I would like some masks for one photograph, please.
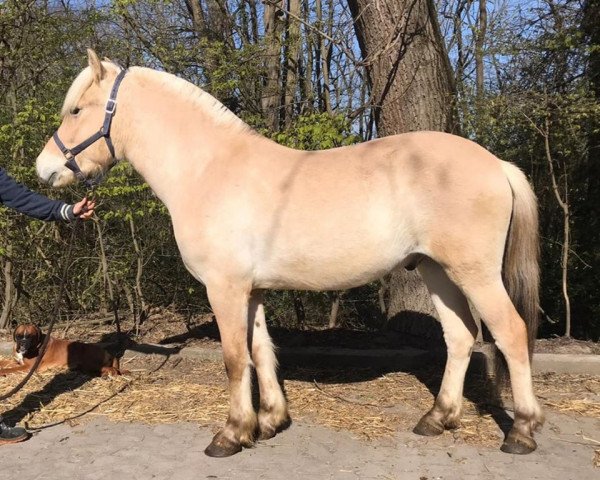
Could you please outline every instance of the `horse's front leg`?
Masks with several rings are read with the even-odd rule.
[[[250,289],[243,286],[230,283],[225,284],[221,283],[217,285],[207,285],[208,297],[217,321],[221,338],[224,360],[229,381],[230,403],[230,411],[225,427],[216,434],[211,443],[205,450],[206,455],[214,457],[225,457],[240,452],[243,446],[252,446],[257,428],[257,417],[252,405],[251,392],[251,359],[248,346],[248,335],[247,324]]]
[[[277,362],[273,344],[267,329],[263,304],[263,291],[253,291],[250,301],[248,324],[252,339],[252,356],[257,374],[260,393],[260,408],[258,416],[260,435],[261,440],[271,438],[279,431],[285,428],[290,424],[290,420],[284,395],[278,381],[276,372]]]

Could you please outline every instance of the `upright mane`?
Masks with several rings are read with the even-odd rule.
[[[235,128],[245,131],[253,131],[250,127],[217,99],[200,88],[186,80],[169,73],[142,67],[133,67],[129,69],[133,74],[144,76],[158,82],[160,86],[182,97],[188,102],[196,105],[217,124],[222,126]]]
[[[172,74],[143,67],[130,67],[131,74],[143,76],[154,80],[162,87],[169,90],[182,97],[187,101],[196,105],[217,124],[237,128],[242,131],[254,131],[217,99],[197,86]],[[69,89],[65,98],[61,112],[63,117],[75,106],[83,94],[92,85],[93,79],[91,68],[87,66],[76,78]],[[103,66],[108,69],[117,69],[121,68],[112,62],[103,61]]]

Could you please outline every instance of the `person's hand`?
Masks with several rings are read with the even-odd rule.
[[[85,196],[81,201],[74,204],[73,207],[73,214],[78,218],[85,220],[89,219],[94,213],[95,202],[87,199]]]

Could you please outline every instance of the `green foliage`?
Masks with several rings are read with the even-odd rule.
[[[273,138],[279,143],[294,148],[304,150],[313,150],[326,149],[353,144],[359,142],[359,137],[351,131],[351,124],[343,114],[331,115],[327,113],[313,113],[298,117],[289,128],[281,132],[276,133]]]
[[[42,103],[38,100],[34,98],[29,98],[14,115],[11,123],[0,125],[0,151],[7,152],[10,158],[16,158],[21,155],[24,157],[34,157],[45,141],[47,131],[57,127],[60,121],[56,102],[47,101]]]
[[[596,202],[596,198],[590,198],[590,180],[588,176],[589,135],[600,122],[600,106],[590,94],[590,90],[583,84],[568,93],[551,95],[541,92],[521,92],[510,95],[489,96],[479,111],[475,123],[477,127],[477,138],[501,158],[514,162],[527,172],[535,188],[540,207],[540,221],[542,245],[542,308],[558,324],[543,323],[541,330],[547,334],[561,334],[564,327],[564,304],[562,292],[562,270],[560,262],[563,239],[563,214],[552,190],[542,132],[545,127],[545,119],[549,117],[549,142],[560,193],[568,199],[571,209],[571,240],[569,266],[569,287],[573,312],[575,335],[585,336],[584,329],[593,337],[599,335],[600,330],[590,329],[596,318],[600,318],[600,298],[590,293],[590,286],[600,283],[599,271],[592,265],[599,265],[600,257],[595,246],[594,234],[600,226],[597,219],[590,216],[589,202]]]
[[[104,221],[119,220],[127,220],[138,217],[157,215],[167,216],[168,213],[165,206],[154,196],[149,187],[133,169],[129,163],[122,162],[114,166],[96,190],[96,195],[111,208],[102,209],[98,213],[99,217]]]
[[[598,339],[600,335],[600,297],[597,286],[600,282],[600,221],[598,217],[599,183],[596,179],[599,168],[598,145],[600,122],[600,106],[593,82],[594,76],[585,72],[589,57],[598,46],[588,43],[581,28],[582,12],[567,2],[555,2],[552,12],[541,10],[527,35],[496,39],[494,48],[509,57],[501,72],[501,86],[489,89],[481,99],[476,97],[473,85],[467,82],[461,85],[460,110],[465,134],[485,146],[502,159],[514,162],[528,174],[538,198],[540,215],[542,288],[541,306],[553,323],[544,322],[541,328],[544,335],[563,334],[565,330],[565,303],[563,298],[561,254],[564,241],[563,213],[553,191],[544,139],[547,136],[559,193],[570,205],[570,252],[568,264],[570,302],[572,307],[572,334],[580,337]]]
[[[281,36],[281,48],[274,58],[267,58],[261,22],[263,2],[225,2],[214,10],[215,2],[200,1],[206,23],[201,30],[194,23],[187,3],[182,0],[115,0],[108,2],[28,2],[8,0],[0,3],[0,157],[2,165],[20,181],[46,195],[72,202],[82,197],[81,189],[56,192],[38,183],[32,162],[60,121],[59,112],[64,96],[75,75],[84,67],[86,46],[125,65],[143,65],[166,70],[203,87],[258,131],[289,147],[306,150],[326,149],[357,143],[371,128],[361,89],[366,79],[355,63],[344,61],[339,42],[325,43],[326,59],[317,50],[315,31],[308,27]],[[477,98],[472,80],[459,79],[459,107],[463,133],[504,159],[515,162],[529,174],[540,202],[542,242],[542,307],[559,324],[543,324],[545,334],[561,333],[563,312],[559,258],[562,242],[562,216],[550,186],[541,129],[550,114],[550,143],[561,189],[568,194],[572,210],[572,251],[570,269],[574,335],[596,338],[600,335],[600,218],[597,205],[600,194],[598,148],[600,129],[597,77],[587,71],[600,49],[583,29],[579,3],[557,1],[552,12],[547,11],[549,2],[541,2],[530,18],[504,19],[488,31],[486,65],[496,68],[497,81],[490,81],[484,96]],[[108,286],[112,284],[123,307],[135,286],[139,258],[143,261],[142,291],[149,305],[168,305],[193,312],[209,310],[204,288],[185,271],[175,244],[168,212],[128,163],[115,166],[97,190],[99,223],[87,222],[80,231],[68,280],[68,295],[64,305],[69,315],[108,310]],[[34,221],[0,206],[0,262],[12,259],[16,299],[15,318],[45,322],[56,291],[57,279],[71,226]],[[295,325],[294,295],[302,300],[308,324],[324,325],[332,302],[327,293],[271,292],[266,306],[273,320],[284,325]],[[282,129],[274,132],[263,108],[267,65],[277,63],[281,91],[287,86],[286,68],[298,61],[298,80],[290,105],[279,105]],[[376,318],[377,284],[344,294],[340,316],[342,323],[365,326],[361,319]],[[329,25],[325,19],[348,14],[335,7],[316,22],[313,2],[306,3],[307,22],[339,39],[345,38],[342,16],[339,25]],[[336,114],[325,113],[324,92],[329,92]],[[321,73],[324,61],[329,63],[330,82],[327,86]],[[108,273],[102,272],[101,245],[107,254]],[[299,59],[285,58],[301,42]]]

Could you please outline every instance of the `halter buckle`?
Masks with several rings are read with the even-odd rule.
[[[117,100],[115,99],[109,99],[107,102],[106,106],[105,111],[107,114],[112,115],[115,113],[117,104]]]

